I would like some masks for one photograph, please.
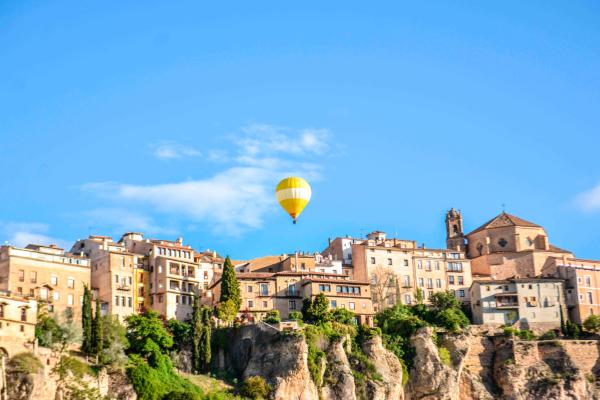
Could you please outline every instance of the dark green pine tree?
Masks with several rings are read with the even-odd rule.
[[[97,297],[96,301],[95,314],[94,318],[92,322],[92,336],[91,353],[97,355],[102,351],[103,347],[103,325],[101,311],[101,305],[99,300]]]
[[[239,283],[235,274],[235,270],[228,255],[225,261],[224,265],[222,278],[221,285],[220,302],[224,302],[231,299],[236,305],[238,311],[241,306],[241,299]]]
[[[84,292],[82,306],[82,346],[81,348],[84,353],[88,354],[92,354],[92,305],[91,307],[92,295],[90,289],[84,284]]]
[[[201,350],[202,320],[199,297],[195,295],[194,299],[192,321],[192,371],[196,373],[200,373],[202,368],[201,367]]]
[[[200,341],[200,365],[203,372],[208,372],[212,357],[211,348],[211,344],[212,326],[211,322],[212,310],[208,307],[204,306],[206,307],[202,307],[201,313],[202,323],[202,329]]]

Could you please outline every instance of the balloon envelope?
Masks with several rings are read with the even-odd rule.
[[[311,188],[307,181],[299,177],[288,177],[279,182],[276,188],[275,194],[278,201],[281,206],[295,221],[309,202],[312,194]]]

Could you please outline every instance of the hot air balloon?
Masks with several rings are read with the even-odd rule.
[[[311,199],[311,188],[308,182],[302,178],[298,177],[287,177],[279,182],[276,188],[275,194],[278,201],[281,206],[292,218],[294,224],[296,224],[296,220]]]

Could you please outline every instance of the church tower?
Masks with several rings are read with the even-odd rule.
[[[453,208],[447,212],[445,221],[446,225],[447,238],[446,240],[448,249],[456,250],[461,251],[466,251],[466,247],[464,234],[463,227],[463,221],[461,212]]]

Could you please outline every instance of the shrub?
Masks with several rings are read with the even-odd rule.
[[[555,331],[551,330],[546,332],[539,337],[539,340],[553,340],[557,338]]]
[[[294,312],[290,312],[289,317],[290,320],[302,321],[303,319],[302,313],[298,311],[292,311]]]
[[[595,333],[596,333],[600,332],[600,315],[590,315],[583,323],[583,327],[588,331]]]
[[[162,400],[203,400],[202,396],[198,394],[190,392],[180,391],[173,391],[164,395],[161,399]]]
[[[568,320],[565,325],[565,334],[569,337],[576,339],[579,337],[580,333],[580,328],[576,324],[569,320]]]
[[[436,324],[446,329],[451,332],[458,332],[469,325],[469,320],[463,312],[458,308],[450,308],[439,312],[436,314],[435,319]]]
[[[265,322],[274,324],[275,323],[279,323],[281,320],[280,314],[278,310],[272,310],[268,312],[267,312],[265,320],[264,319]]]
[[[8,364],[9,369],[16,372],[30,374],[34,374],[39,372],[43,367],[41,362],[33,353],[27,352],[23,352],[17,354],[11,358]]]
[[[334,321],[344,324],[356,324],[356,317],[354,313],[346,309],[342,308],[335,308],[331,313],[331,320]]]
[[[241,391],[243,395],[252,399],[259,400],[266,399],[269,395],[272,389],[270,385],[266,382],[264,378],[260,376],[251,376],[246,379],[243,384]]]
[[[443,365],[450,366],[452,365],[451,357],[448,349],[444,347],[439,347],[438,350],[438,354]]]
[[[520,330],[513,327],[507,327],[503,329],[503,331],[505,335],[509,335],[516,336],[523,340],[533,340],[537,337],[536,336],[532,331],[528,330]]]
[[[65,377],[69,371],[77,378],[82,378],[87,375],[88,376],[96,376],[97,372],[88,364],[76,358],[68,356],[63,356],[60,360],[57,367],[57,371],[60,377]]]

